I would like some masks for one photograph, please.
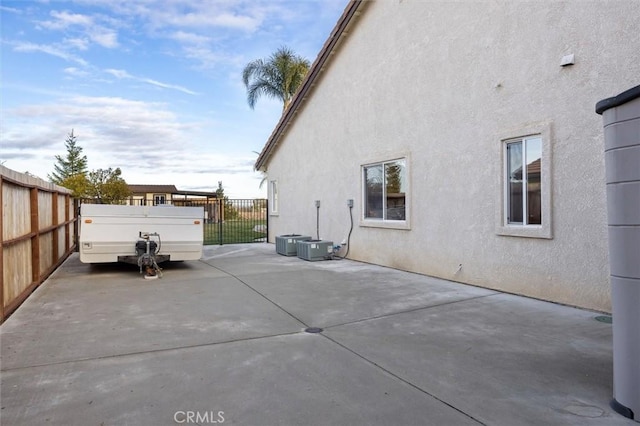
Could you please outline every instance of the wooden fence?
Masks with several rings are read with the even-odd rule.
[[[75,249],[75,234],[74,227],[76,219],[74,201],[69,190],[34,177],[16,172],[0,165],[0,227],[2,231],[0,245],[0,265],[2,269],[0,273],[0,323],[5,320]]]

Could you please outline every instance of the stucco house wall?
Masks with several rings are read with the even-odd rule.
[[[319,212],[319,237],[339,243],[347,237],[350,227],[348,199],[355,200],[348,258],[600,311],[611,311],[607,246],[606,210],[602,121],[594,111],[596,102],[640,83],[640,1],[490,1],[468,2],[389,0],[363,2],[335,51],[264,165],[270,185],[269,241],[281,234],[299,233],[316,236]],[[543,140],[543,230],[514,237],[504,225],[504,139],[539,134]],[[403,157],[407,163],[407,222],[374,226],[363,218],[362,165]],[[575,64],[561,67],[562,57],[573,53]],[[273,181],[279,192],[274,202]]]

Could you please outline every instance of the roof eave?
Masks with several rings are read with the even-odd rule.
[[[270,157],[289,124],[294,118],[312,88],[322,72],[325,65],[340,42],[342,36],[346,34],[346,30],[353,18],[360,10],[362,5],[366,3],[366,0],[350,0],[343,13],[339,19],[331,34],[324,44],[301,85],[294,96],[289,106],[285,111],[274,129],[257,159],[254,166],[254,170],[266,170],[266,166]]]

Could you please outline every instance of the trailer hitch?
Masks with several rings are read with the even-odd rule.
[[[139,257],[137,262],[140,269],[141,275],[144,270],[144,279],[156,279],[162,277],[162,270],[158,265],[155,258],[156,254],[160,251],[160,235],[157,233],[143,232],[139,232],[139,239],[136,243],[136,255]],[[158,243],[154,240],[150,237],[157,237]]]

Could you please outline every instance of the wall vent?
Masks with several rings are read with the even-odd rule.
[[[312,238],[309,236],[305,236],[298,234],[291,234],[287,235],[276,236],[276,253],[286,256],[297,256],[297,249],[296,245],[297,241],[308,240]]]
[[[326,260],[330,259],[333,252],[333,241],[313,240],[306,240],[304,241],[298,241],[297,246],[297,256],[302,259],[312,261]]]

